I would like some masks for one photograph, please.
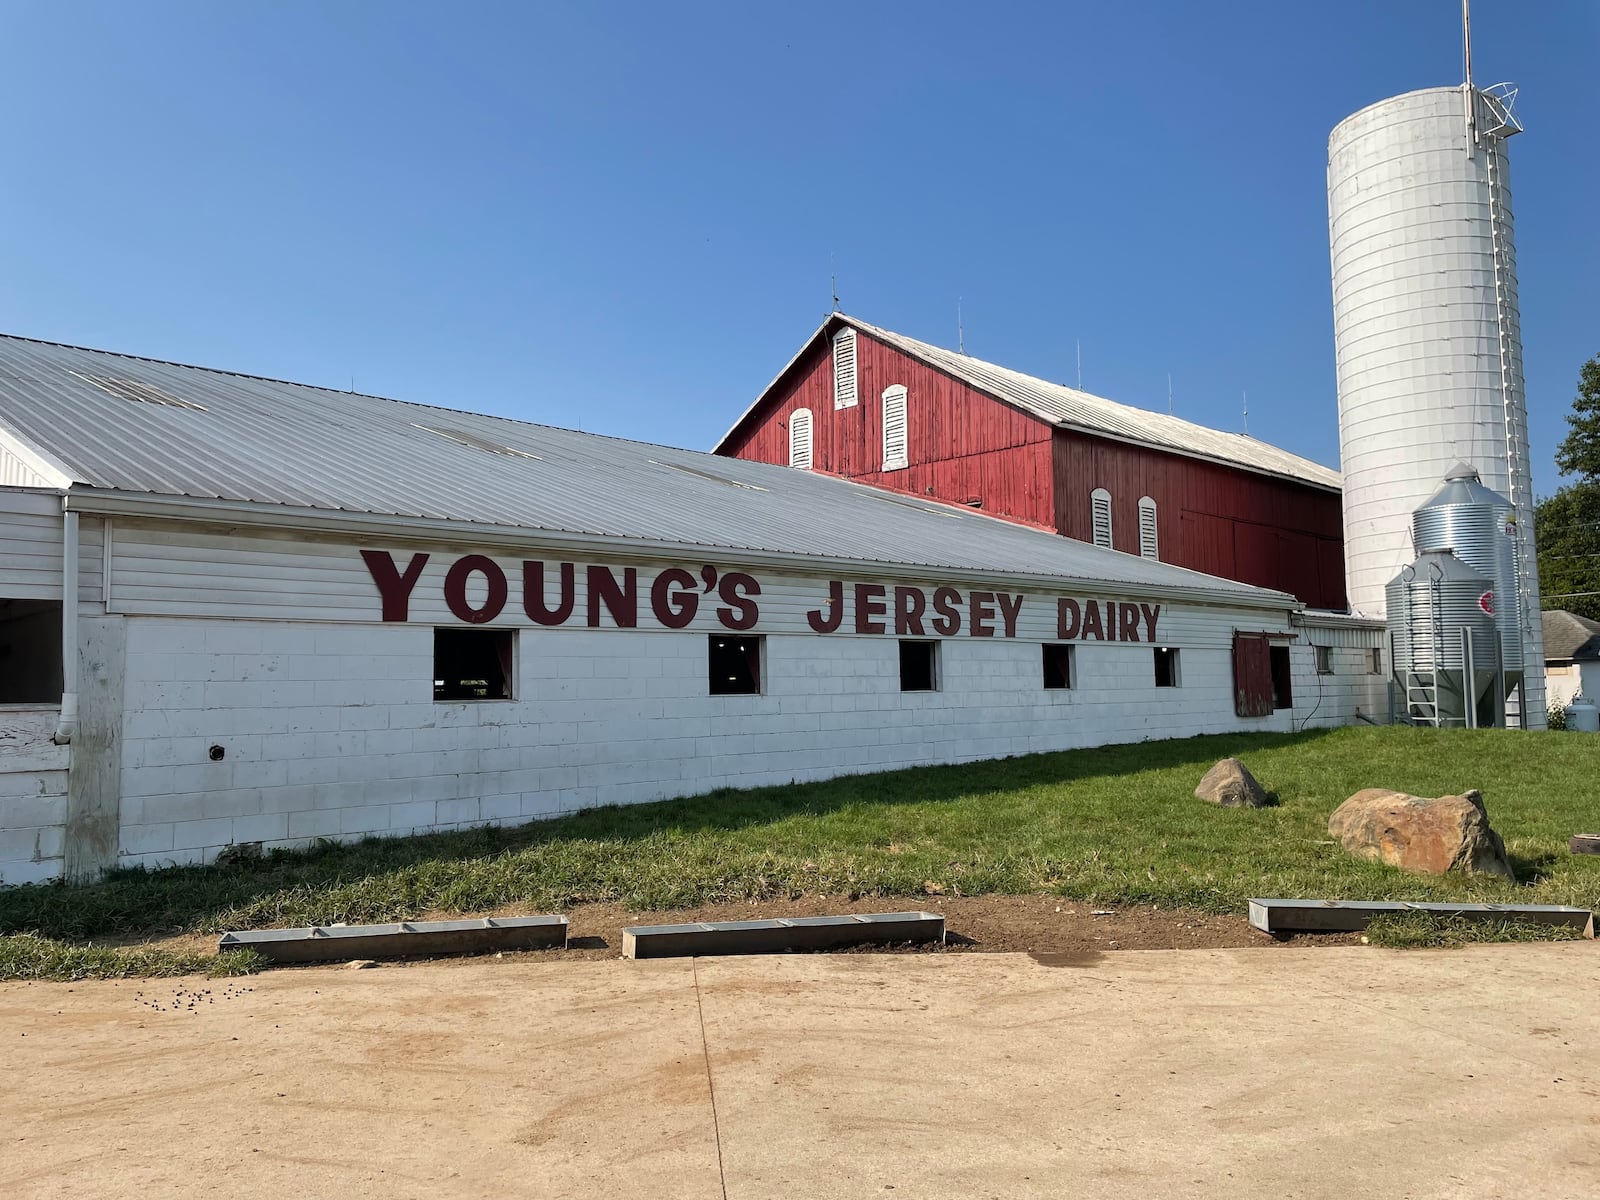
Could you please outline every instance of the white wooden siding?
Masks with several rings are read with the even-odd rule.
[[[60,496],[48,493],[0,490],[0,597],[24,599],[57,599],[61,596],[63,519]]]
[[[222,533],[184,525],[117,520],[112,553],[112,611],[129,615],[192,616],[375,623],[381,616],[380,594],[359,552],[363,548],[387,551],[402,571],[415,552],[430,556],[410,596],[411,625],[461,625],[443,599],[443,582],[450,565],[465,554],[486,552],[470,545],[302,540],[286,536]],[[1287,628],[1287,615],[1183,603],[1162,605],[1158,631],[1161,644],[1230,646],[1233,628]],[[757,632],[793,632],[813,636],[805,614],[826,602],[828,575],[787,574],[761,568],[748,571],[762,584]],[[544,561],[546,588],[553,597],[558,562],[576,561],[574,615],[565,628],[582,627],[587,600],[585,568],[591,561],[531,547],[520,556],[487,552],[507,576],[508,600],[492,627],[531,626],[522,608],[523,559]],[[1019,640],[1056,641],[1056,597],[1128,601],[1115,593],[1064,589],[1059,592],[1028,592],[1018,621]],[[649,587],[656,574],[672,565],[697,575],[708,562],[720,572],[745,568],[709,559],[607,563],[618,576],[627,564],[639,571],[640,619],[638,629],[615,631],[630,635],[661,630],[649,612]],[[684,632],[708,632],[722,628],[714,613],[720,602],[714,594],[701,596],[698,614]],[[846,575],[847,603],[854,583],[883,583],[891,600],[896,581]],[[475,574],[467,595],[474,605],[481,600],[482,577]],[[848,610],[845,622],[831,638],[854,637]],[[1145,645],[1106,643],[1106,649],[1129,653]],[[931,576],[918,584],[927,591],[948,581]],[[964,605],[973,588],[959,583]]]

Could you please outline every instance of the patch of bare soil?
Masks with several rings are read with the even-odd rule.
[[[1333,945],[1359,942],[1359,934],[1309,935],[1291,939],[1275,938],[1253,929],[1243,915],[1219,915],[1184,909],[1164,909],[1148,906],[1110,908],[1047,896],[988,895],[972,897],[927,897],[921,902],[878,897],[849,901],[835,897],[805,896],[792,900],[722,903],[687,909],[652,911],[631,910],[615,904],[588,904],[569,907],[570,934],[568,950],[506,953],[503,957],[530,960],[562,958],[598,959],[619,957],[624,926],[705,922],[924,909],[946,916],[948,942],[945,946],[867,947],[840,953],[906,953],[1023,952],[1045,961],[1069,962],[1094,953],[1120,950],[1201,949],[1283,945]],[[152,941],[150,945],[194,952],[215,947],[216,938],[188,935]],[[529,915],[523,907],[510,906],[474,916]],[[432,912],[415,919],[452,919],[464,914]]]

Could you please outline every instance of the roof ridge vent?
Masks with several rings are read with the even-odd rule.
[[[173,395],[151,384],[139,380],[89,374],[69,370],[68,374],[116,398],[133,402],[202,412],[209,411],[205,406]]]
[[[412,423],[412,427],[464,446],[503,456],[539,461],[544,460],[537,454],[498,443],[463,430]]]
[[[1480,472],[1474,467],[1464,462],[1459,462],[1444,475],[1444,482],[1468,481],[1481,482]]]

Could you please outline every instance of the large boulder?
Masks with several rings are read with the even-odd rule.
[[[1329,832],[1348,852],[1413,872],[1435,874],[1456,871],[1498,876],[1514,881],[1501,837],[1490,827],[1481,794],[1475,788],[1460,795],[1424,798],[1386,789],[1370,788],[1359,791],[1344,802],[1329,819]]]
[[[1269,805],[1268,796],[1240,759],[1230,757],[1219,761],[1208,771],[1195,790],[1195,795],[1200,799],[1227,807],[1241,807],[1260,808]]]

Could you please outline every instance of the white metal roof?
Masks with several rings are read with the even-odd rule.
[[[1174,416],[1126,405],[977,359],[882,329],[841,314],[832,314],[773,382],[778,383],[819,339],[845,324],[985,393],[1060,427],[1074,429],[1334,490],[1342,486],[1339,472],[1251,437],[1212,429]],[[770,384],[718,443],[719,450],[772,391]]]
[[[368,514],[406,518],[437,532],[443,523],[513,534],[543,532],[659,546],[716,548],[805,558],[985,572],[1020,579],[1062,579],[1175,592],[1254,606],[1298,608],[1292,597],[1036,531],[966,509],[911,498],[809,472],[500,418],[20,338],[0,336],[0,442],[58,471],[62,485],[93,498],[184,497],[193,509],[238,502],[286,515]]]

